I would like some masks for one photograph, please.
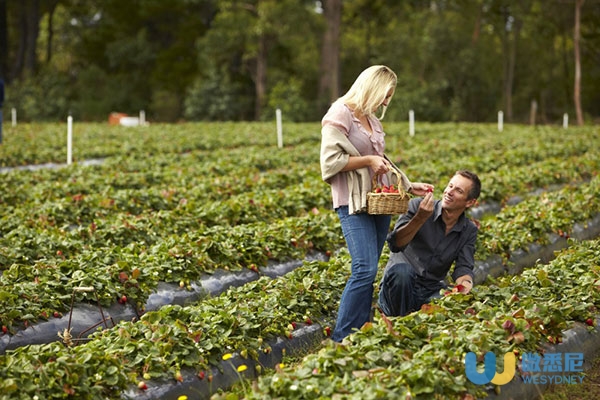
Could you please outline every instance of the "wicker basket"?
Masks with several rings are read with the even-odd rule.
[[[393,169],[391,171],[396,178],[396,185],[398,185],[398,193],[375,192],[376,189],[382,187],[378,181],[377,176],[373,176],[372,192],[367,193],[367,210],[369,214],[380,215],[396,215],[405,213],[408,209],[409,196],[399,184],[401,180],[399,173]]]

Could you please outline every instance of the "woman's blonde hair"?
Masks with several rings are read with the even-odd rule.
[[[376,109],[382,106],[382,112],[379,118],[383,119],[387,107],[383,104],[390,89],[395,89],[397,82],[397,76],[389,67],[382,65],[374,65],[362,71],[348,91],[336,101],[341,101],[349,107],[356,113],[360,115],[372,115]]]

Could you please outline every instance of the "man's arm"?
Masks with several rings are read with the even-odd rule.
[[[433,193],[428,193],[422,200],[416,213],[407,223],[395,231],[394,240],[395,246],[402,248],[412,241],[418,231],[432,214],[433,213],[434,205]]]
[[[474,229],[471,234],[467,242],[460,251],[456,263],[455,270],[453,274],[456,285],[461,285],[465,288],[461,292],[466,294],[470,292],[474,285],[474,274],[473,272],[475,248],[477,236],[477,229]]]

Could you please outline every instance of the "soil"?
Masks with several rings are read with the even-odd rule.
[[[592,362],[592,367],[585,372],[585,377],[582,383],[577,385],[552,385],[545,391],[540,399],[545,400],[595,400],[600,399],[600,356]]]

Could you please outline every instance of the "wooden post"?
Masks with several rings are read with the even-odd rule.
[[[69,115],[67,120],[68,124],[67,129],[67,163],[69,166],[72,162],[72,127],[73,119],[71,115]]]
[[[276,116],[277,130],[278,148],[282,148],[283,146],[282,125],[282,116],[281,109],[277,108],[279,109],[276,109]]]
[[[536,100],[532,100],[531,104],[530,115],[530,125],[535,125],[536,123],[537,106],[537,102]]]
[[[501,132],[503,131],[503,111],[498,111],[498,131]]]

